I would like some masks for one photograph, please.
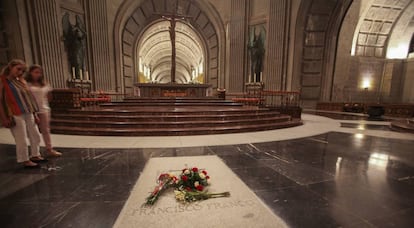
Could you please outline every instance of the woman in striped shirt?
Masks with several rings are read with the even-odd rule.
[[[41,167],[37,163],[45,160],[40,154],[40,149],[39,145],[41,140],[39,131],[36,124],[39,120],[36,114],[38,110],[37,104],[32,94],[28,89],[24,82],[19,80],[26,69],[25,63],[21,60],[12,60],[3,70],[0,76],[0,116],[3,126],[10,129],[16,143],[16,148],[17,162],[22,164],[27,168],[37,168]],[[30,157],[29,155],[28,146],[26,140],[28,136],[30,143]]]

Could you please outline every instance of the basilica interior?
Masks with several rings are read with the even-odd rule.
[[[3,227],[324,227],[414,227],[414,83],[414,0],[1,0],[0,5],[0,67],[6,69],[14,59],[23,60],[27,66],[39,64],[47,84],[53,88],[49,95],[51,140],[54,148],[62,153],[62,157],[50,157],[41,162],[38,169],[26,169],[16,162],[17,141],[12,129],[0,126],[0,221]],[[47,142],[41,142],[41,152],[46,155]],[[156,196],[153,202],[149,203],[149,196]]]

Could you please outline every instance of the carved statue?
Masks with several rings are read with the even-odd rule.
[[[265,52],[264,41],[264,34],[261,32],[256,33],[256,28],[254,28],[252,32],[253,38],[250,42],[248,46],[248,47],[250,54],[250,69],[251,77],[255,77],[253,80],[257,82],[260,81],[260,75],[263,69],[263,61]]]
[[[69,13],[66,12],[63,16],[62,21],[63,33],[63,37],[65,46],[67,53],[70,66],[70,69],[75,69],[75,74],[76,78],[80,79],[80,70],[84,71],[84,61],[86,50],[86,28],[84,23],[80,16],[76,14],[76,24],[74,25],[70,22],[69,17]]]

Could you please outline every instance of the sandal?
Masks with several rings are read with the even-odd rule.
[[[26,166],[25,164],[24,168],[27,169],[38,169],[42,167],[38,164],[34,166]]]
[[[61,157],[62,155],[62,153],[55,150],[50,150],[52,151],[48,151],[47,154],[48,157]]]
[[[35,169],[40,168],[40,165],[29,160],[29,161],[24,162],[24,168],[27,169]]]
[[[35,162],[33,163],[47,162],[48,160],[40,156],[38,156],[30,158],[30,161]]]

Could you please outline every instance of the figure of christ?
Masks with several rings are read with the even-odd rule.
[[[162,18],[169,21],[170,23],[169,31],[171,43],[172,50],[171,61],[171,83],[176,83],[176,25],[177,21],[184,21],[187,19],[192,18],[190,17],[181,15],[173,14],[162,14]]]

